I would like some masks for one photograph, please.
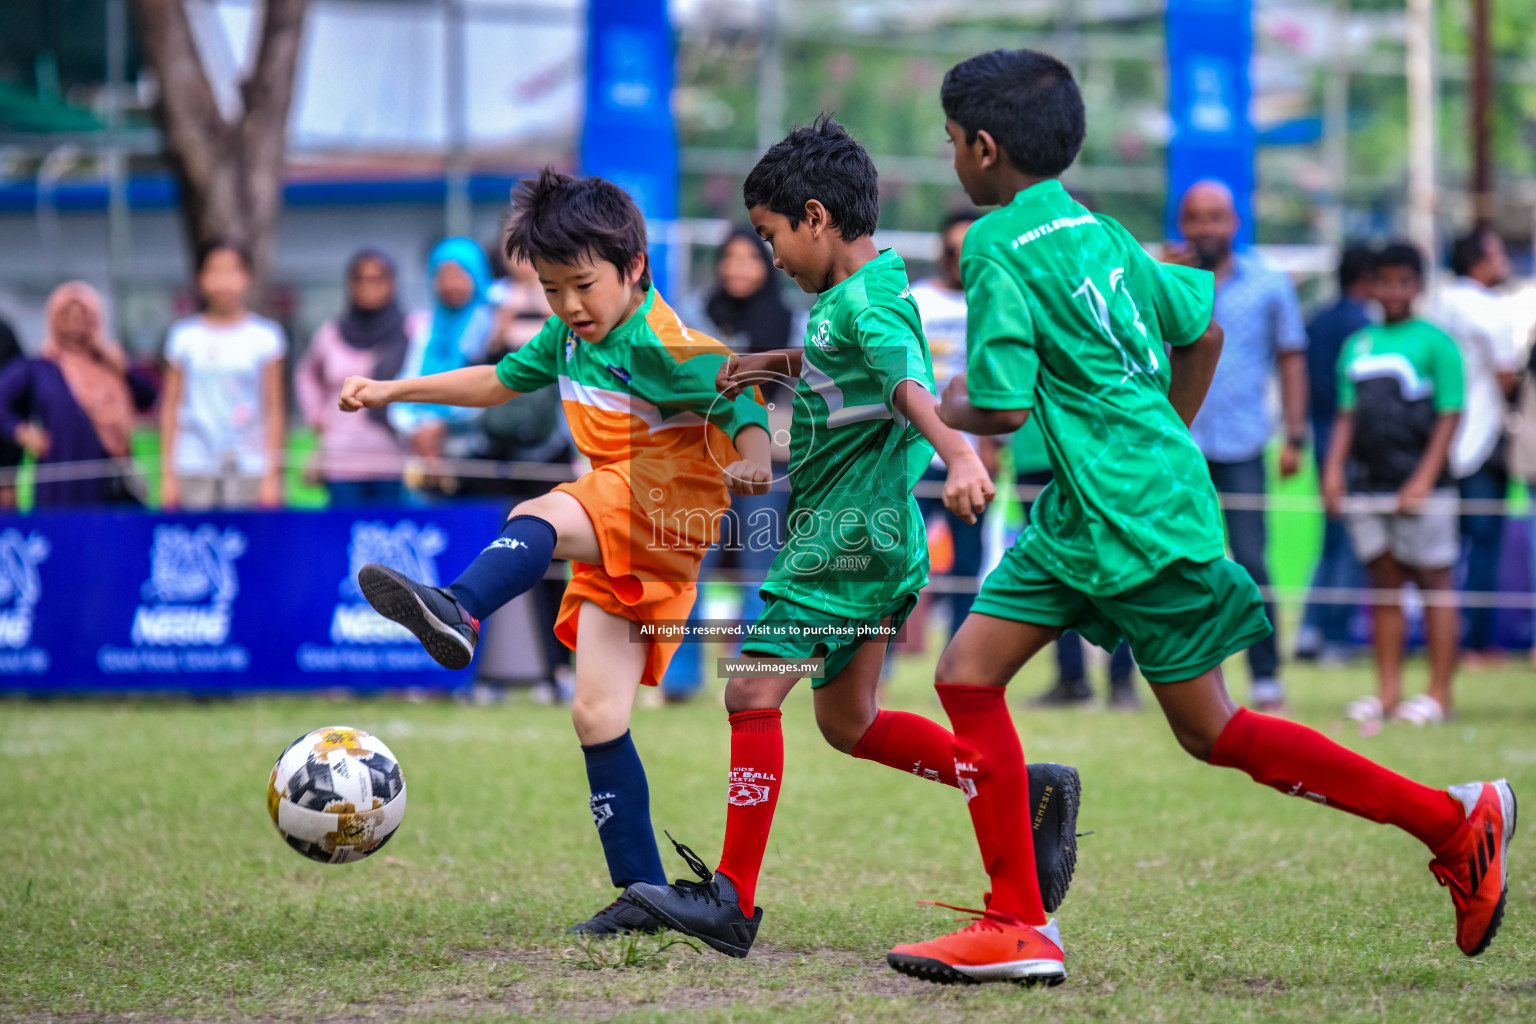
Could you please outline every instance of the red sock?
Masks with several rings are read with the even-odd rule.
[[[777,801],[784,760],[780,709],[762,709],[734,713],[729,716],[732,732],[727,818],[721,861],[717,870],[735,884],[742,910],[749,918],[754,912],[755,887],[763,859]]]
[[[1284,719],[1240,709],[1222,731],[1208,762],[1213,765],[1236,768],[1248,773],[1255,780],[1289,795],[1301,796],[1380,823],[1398,826],[1436,851],[1465,821],[1465,809],[1446,790],[1427,787],[1381,766],[1331,740],[1311,728]]]
[[[993,888],[989,908],[1034,926],[1047,923],[1037,882],[1030,824],[1028,778],[1022,748],[1007,707],[1004,688],[938,683],[936,689],[954,728],[955,769],[959,787],[965,795],[984,863]]]
[[[918,715],[905,712],[881,710],[851,753],[853,757],[869,760],[950,786],[958,786],[954,770],[954,736],[937,723]]]

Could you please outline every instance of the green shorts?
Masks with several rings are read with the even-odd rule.
[[[1086,640],[1112,651],[1126,638],[1143,675],[1152,683],[1171,683],[1192,679],[1273,632],[1256,585],[1244,569],[1225,557],[1201,563],[1181,560],[1169,565],[1150,580],[1123,593],[1097,598],[1072,588],[1014,547],[986,578],[971,611],[1003,619],[1077,630]]]
[[[857,636],[858,627],[878,624],[888,618],[893,629],[901,629],[917,602],[917,593],[907,593],[899,596],[877,614],[864,619],[838,617],[782,597],[767,594],[763,610],[750,628],[741,648],[741,654],[800,660],[821,657],[825,658],[825,670],[822,678],[812,680],[813,688],[825,685],[844,669],[869,635]],[[795,627],[795,635],[771,634],[770,630],[776,622]]]

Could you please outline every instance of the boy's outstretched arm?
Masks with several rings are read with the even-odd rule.
[[[752,387],[785,376],[797,378],[801,375],[803,349],[783,349],[763,352],[745,356],[733,356],[720,365],[716,378],[716,388],[724,398],[733,399]]]
[[[939,405],[930,392],[916,381],[908,379],[898,384],[892,395],[892,404],[932,445],[948,469],[942,497],[946,508],[968,523],[975,523],[996,495],[995,487],[979,455],[962,434],[946,425],[940,416]]]
[[[1173,347],[1170,357],[1171,379],[1168,396],[1170,402],[1186,426],[1191,425],[1207,394],[1222,351],[1225,331],[1213,317],[1203,333],[1190,344]]]
[[[1007,410],[983,409],[972,406],[969,402],[966,380],[967,374],[962,372],[952,379],[946,388],[938,407],[938,414],[943,423],[948,427],[982,436],[994,436],[1011,433],[1023,426],[1030,414],[1030,409],[1013,409]]]
[[[467,367],[421,377],[390,381],[377,381],[362,377],[348,377],[344,383],[338,403],[341,411],[352,412],[367,408],[379,408],[395,402],[409,402],[484,408],[504,403],[520,393],[504,386],[493,365]]]

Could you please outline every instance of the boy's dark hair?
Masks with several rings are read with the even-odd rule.
[[[577,178],[545,166],[536,179],[524,179],[513,191],[513,208],[508,224],[504,248],[508,259],[537,260],[569,266],[585,262],[610,262],[624,275],[638,257],[646,260],[638,285],[648,289],[652,281],[644,217],[630,196],[616,184],[598,177]]]
[[[1356,244],[1345,248],[1341,255],[1337,273],[1341,290],[1348,290],[1361,280],[1374,272],[1378,256],[1368,245]]]
[[[1478,263],[1485,257],[1487,240],[1493,232],[1487,228],[1479,228],[1457,238],[1452,245],[1450,255],[1451,270],[1458,276],[1467,276]]]
[[[1398,241],[1387,244],[1376,255],[1373,268],[1378,270],[1390,267],[1408,267],[1422,280],[1423,274],[1423,257],[1416,246],[1407,241]]]
[[[202,272],[211,256],[219,252],[231,252],[239,259],[243,268],[249,273],[253,266],[251,256],[245,247],[227,238],[216,238],[199,245],[195,255],[195,268],[198,273]]]
[[[866,150],[832,117],[823,113],[810,125],[793,129],[785,139],[769,148],[749,173],[743,185],[743,199],[747,210],[761,205],[786,217],[794,229],[804,217],[806,202],[814,198],[823,205],[845,242],[874,234],[879,219],[878,173]]]
[[[987,131],[1017,170],[1044,179],[1059,176],[1072,164],[1081,148],[1087,130],[1083,100],[1069,68],[1051,55],[1033,50],[994,50],[968,59],[948,70],[941,87],[941,100],[946,116],[964,130],[966,143],[974,143],[978,131]]]

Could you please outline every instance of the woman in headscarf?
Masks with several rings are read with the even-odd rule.
[[[496,313],[487,296],[492,274],[482,249],[469,238],[453,237],[438,244],[431,253],[428,269],[434,300],[431,314],[413,334],[400,378],[410,378],[453,370],[481,362],[485,357]],[[390,405],[387,414],[390,425],[407,438],[411,452],[422,457],[464,456],[476,446],[473,430],[484,410],[438,405],[408,403]],[[422,481],[428,488],[436,484],[449,494],[457,490],[457,481],[447,478],[438,481],[430,477]]]
[[[399,377],[404,367],[411,337],[426,321],[424,314],[405,315],[397,301],[395,264],[384,252],[364,248],[349,260],[347,274],[347,310],[339,317],[321,324],[295,371],[295,394],[303,416],[319,435],[319,474],[327,486],[333,507],[399,503],[404,449],[381,408],[358,417],[340,412],[335,399],[347,377],[355,375],[388,381]]]
[[[40,468],[75,462],[99,462],[98,472],[62,473],[56,480],[44,469],[34,487],[34,504],[38,507],[103,504],[138,500],[129,487],[131,433],[136,412],[146,410],[155,400],[155,387],[144,375],[130,370],[124,350],[104,333],[101,296],[86,283],[75,281],[57,287],[46,306],[46,335],[38,358],[14,360],[0,375],[0,432],[34,455]]]

